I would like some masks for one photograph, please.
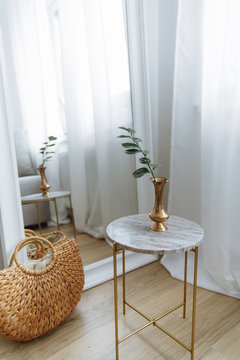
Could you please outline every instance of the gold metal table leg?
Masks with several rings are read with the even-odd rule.
[[[186,317],[186,309],[187,293],[187,265],[188,257],[188,253],[186,250],[185,255],[185,261],[184,278],[184,298],[183,315],[184,320]]]
[[[37,200],[35,204],[36,204],[36,209],[38,221],[40,235],[42,232],[41,223],[40,219],[39,206]]]
[[[72,222],[73,230],[74,238],[76,241],[76,235],[75,224],[73,210],[72,204],[71,195],[69,195],[69,199],[70,207]]]
[[[194,360],[194,354],[195,336],[195,326],[196,308],[196,302],[197,284],[197,278],[198,260],[198,246],[195,247],[194,267],[194,275],[193,294],[193,299],[192,318],[192,330],[191,349],[191,360]]]
[[[59,221],[58,212],[56,198],[54,198],[53,201],[54,201],[55,209],[57,223],[57,227],[59,231],[60,230],[60,226]]]
[[[185,252],[184,282],[184,301],[180,304],[171,309],[165,313],[152,320],[147,316],[128,303],[125,296],[125,249],[122,249],[122,268],[123,276],[122,280],[123,286],[123,313],[125,316],[125,310],[126,304],[150,322],[142,326],[131,333],[124,337],[119,340],[118,335],[118,309],[117,286],[117,260],[116,256],[117,252],[117,247],[116,243],[113,243],[113,256],[114,278],[114,298],[115,320],[115,333],[116,355],[116,360],[119,360],[119,343],[123,342],[140,331],[152,324],[162,331],[191,353],[191,360],[194,360],[195,331],[196,305],[197,281],[198,259],[198,247],[196,246],[194,250],[191,250],[195,253],[194,264],[194,272],[193,295],[192,322],[191,348],[189,347],[173,335],[156,323],[157,321],[179,308],[183,306],[183,317],[186,318],[186,308],[187,286],[187,268],[188,252]]]
[[[115,319],[115,338],[116,356],[116,360],[119,360],[119,352],[118,345],[119,347],[118,336],[118,306],[117,287],[117,268],[116,249],[116,243],[113,243],[113,261],[114,279],[114,301]]]
[[[123,294],[123,315],[125,315],[125,307],[126,301],[125,284],[125,250],[123,247],[122,252],[122,278]]]

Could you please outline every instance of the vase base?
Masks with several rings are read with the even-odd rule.
[[[49,191],[50,187],[47,183],[46,185],[42,185],[38,188],[42,191],[42,196],[45,197],[49,196]]]
[[[167,227],[162,223],[155,222],[151,228],[154,232],[155,231],[162,232],[167,230]]]
[[[43,197],[45,197],[49,196],[49,192],[47,191],[43,191],[42,194]]]

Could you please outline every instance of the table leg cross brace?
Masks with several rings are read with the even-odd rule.
[[[123,274],[122,278],[123,282],[123,315],[125,315],[125,307],[126,305],[135,311],[147,320],[149,321],[147,323],[121,339],[118,339],[118,319],[117,284],[117,265],[116,254],[119,249],[114,241],[113,246],[113,257],[114,279],[114,296],[115,324],[115,334],[116,356],[116,360],[119,360],[119,356],[118,347],[120,343],[139,332],[147,327],[151,325],[156,326],[160,330],[170,337],[176,342],[190,352],[191,356],[191,360],[194,360],[194,353],[195,331],[196,302],[197,278],[198,254],[198,246],[191,250],[195,252],[194,261],[194,270],[193,293],[192,325],[191,348],[185,344],[180,340],[156,323],[156,322],[179,308],[183,306],[183,318],[187,317],[186,316],[187,274],[187,250],[185,253],[184,283],[184,297],[183,302],[159,316],[157,318],[151,319],[126,301],[125,286],[125,250],[126,249],[122,248],[122,268]]]
[[[117,342],[120,343],[139,332],[152,324],[152,325],[157,327],[158,329],[162,331],[167,335],[177,342],[187,350],[191,352],[191,348],[190,348],[178,339],[156,323],[156,322],[184,305],[184,303],[182,303],[178,305],[164,313],[159,316],[153,320],[148,317],[129,303],[125,301],[125,304],[129,307],[135,311],[147,320],[149,321],[149,322],[137,329],[128,335],[122,338]]]

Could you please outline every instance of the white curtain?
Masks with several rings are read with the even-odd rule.
[[[68,149],[70,178],[73,197],[73,205],[77,229],[91,234],[99,238],[104,236],[106,225],[114,219],[129,214],[136,213],[137,208],[136,184],[130,173],[134,170],[134,159],[125,155],[119,141],[115,138],[120,134],[119,126],[132,126],[128,70],[127,50],[125,39],[122,0],[68,0],[59,0],[58,12],[60,28],[60,40],[62,53],[63,87],[68,135]]]
[[[125,0],[126,25],[128,41],[133,117],[133,124],[138,136],[143,139],[143,146],[150,152],[149,156],[153,162],[161,165],[156,171],[156,175],[169,177],[170,146],[173,81],[174,59],[176,19],[177,15],[177,0],[171,1],[147,0]],[[138,209],[140,213],[147,213],[152,211],[154,194],[153,187],[146,175],[142,178],[137,180],[138,192]],[[136,162],[136,167],[140,167],[137,157]],[[165,196],[168,189],[166,187]],[[164,201],[167,202],[167,196]]]
[[[199,285],[216,291],[240,298],[240,234],[239,216],[240,212],[240,190],[239,186],[240,168],[240,74],[239,66],[240,58],[240,44],[239,40],[240,26],[239,20],[240,4],[238,0],[225,0],[199,1],[181,0],[179,8],[177,35],[173,115],[172,146],[169,207],[170,213],[189,218],[196,221],[202,225],[205,231],[205,238],[200,252],[199,275]],[[170,256],[163,258],[163,263],[174,277],[181,278],[183,270],[183,259],[179,260],[179,256]]]
[[[7,87],[5,90],[5,96],[7,104],[13,120],[13,129],[23,129],[27,132],[30,152],[35,169],[39,164],[40,158],[39,149],[48,136],[53,135],[60,137],[63,132],[59,115],[59,108],[58,91],[56,81],[56,74],[47,9],[45,1],[33,0],[16,1],[12,0],[5,1],[1,0],[1,12],[0,16],[2,28],[3,49],[6,60],[6,64],[5,75],[7,79]],[[59,156],[55,154],[52,161],[47,163],[47,179],[51,187],[51,191],[60,190],[59,161]],[[62,219],[67,215],[64,206],[59,206],[59,212]]]
[[[12,129],[13,125],[12,111],[7,106],[5,94],[8,84],[7,78],[4,76],[6,68],[6,62],[3,54],[2,37],[2,27],[0,24],[0,154],[0,175],[1,179],[0,194],[0,269],[4,267],[8,266],[11,255],[18,242],[24,238],[24,231],[22,213],[19,187],[17,180],[17,173],[16,156],[14,150],[13,133]]]

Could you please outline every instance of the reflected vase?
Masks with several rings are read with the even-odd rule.
[[[39,188],[42,192],[42,196],[48,196],[49,194],[50,185],[48,184],[46,179],[45,172],[46,168],[44,167],[36,169],[40,172],[41,178],[41,186]]]
[[[169,217],[169,215],[167,212],[164,208],[163,199],[163,193],[165,184],[168,182],[168,178],[160,177],[158,177],[154,179],[156,180],[155,182],[153,178],[149,180],[153,183],[155,192],[155,202],[154,207],[151,213],[149,213],[149,216],[154,223],[151,228],[154,231],[162,232],[168,229],[164,223]]]

